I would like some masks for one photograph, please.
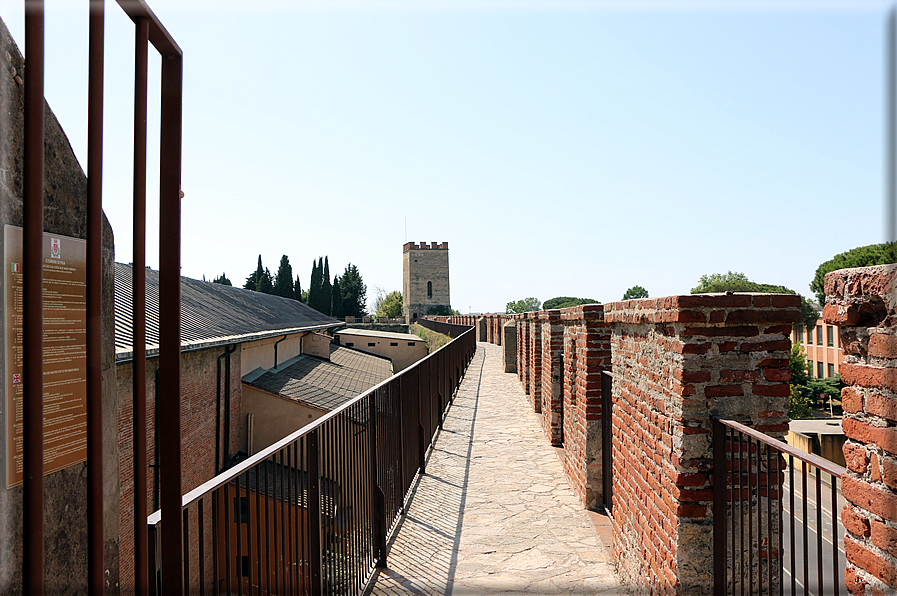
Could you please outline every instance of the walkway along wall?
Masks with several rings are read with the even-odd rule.
[[[602,488],[601,369],[613,369],[613,503],[614,554],[623,578],[639,592],[657,594],[712,594],[712,554],[711,415],[728,417],[780,438],[786,433],[790,372],[788,361],[791,325],[799,320],[799,296],[758,294],[678,296],[575,307],[556,311],[562,324],[561,357],[555,357],[551,341],[556,320],[550,311],[514,315],[518,325],[518,376],[544,422],[559,417],[567,477],[585,506],[591,509],[605,502]],[[545,399],[543,379],[550,378],[556,366],[562,371],[562,400]],[[556,427],[545,425],[550,440],[557,441]]]
[[[892,594],[897,588],[897,429],[893,426],[897,418],[897,297],[897,265],[880,266],[836,271],[825,276],[826,305],[822,314],[827,324],[839,325],[840,341],[847,360],[841,366],[842,379],[848,386],[841,390],[844,415],[842,424],[847,440],[843,449],[849,472],[842,480],[842,491],[846,501],[841,515],[846,532],[844,544],[847,563],[845,582],[851,594]]]

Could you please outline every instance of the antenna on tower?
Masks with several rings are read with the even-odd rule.
[[[405,236],[405,243],[407,243],[407,218],[408,217],[404,218]]]

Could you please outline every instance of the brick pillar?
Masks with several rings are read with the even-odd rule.
[[[503,371],[506,373],[517,373],[517,342],[516,321],[512,319],[504,323],[502,329],[503,343],[502,341],[503,348],[502,352],[503,356]]]
[[[843,449],[849,472],[843,479],[842,492],[847,502],[842,511],[842,521],[847,531],[844,542],[847,564],[844,581],[851,594],[893,594],[897,589],[897,489],[897,378],[897,311],[897,264],[840,270],[825,275],[826,304],[822,315],[827,323],[839,326],[841,345],[847,360],[840,368],[841,377],[846,385],[841,394],[844,414],[842,426],[847,439]]]
[[[570,483],[585,508],[593,509],[604,502],[602,481],[601,386],[601,369],[610,366],[610,328],[604,321],[604,307],[600,305],[586,305],[560,310],[563,325],[563,406],[564,469]]]
[[[559,310],[546,310],[538,313],[538,319],[541,325],[540,341],[541,365],[540,377],[538,381],[541,385],[541,417],[543,429],[548,437],[551,444],[559,447],[563,442],[563,397],[562,393],[563,357],[563,326]]]
[[[528,388],[527,392],[530,396],[532,407],[536,413],[541,413],[541,323],[538,317],[538,313],[527,313],[529,329],[529,370],[527,374]]]
[[[527,384],[525,377],[528,365],[527,357],[528,337],[528,330],[523,315],[518,314],[514,316],[517,326],[517,372],[518,378],[525,391],[527,388]]]
[[[613,551],[622,577],[639,592],[658,594],[711,595],[713,579],[711,414],[731,418],[778,438],[786,434],[790,371],[788,364],[792,324],[800,319],[800,298],[796,295],[739,294],[735,295],[694,295],[626,301],[605,305],[605,320],[613,325],[611,344],[613,376]]]
[[[481,342],[485,342],[487,338],[486,331],[486,322],[485,317],[478,318],[476,323],[477,329],[477,341]]]

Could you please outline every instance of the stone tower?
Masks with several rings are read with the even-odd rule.
[[[448,243],[417,243],[410,242],[403,245],[403,314],[407,323],[415,322],[419,315],[436,314],[450,314]]]

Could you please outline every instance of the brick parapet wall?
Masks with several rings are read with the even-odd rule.
[[[610,328],[604,321],[603,305],[583,305],[560,310],[560,316],[563,327],[563,391],[562,396],[564,444],[564,469],[570,483],[586,508],[594,508],[603,503],[601,448],[602,444],[601,425],[602,407],[601,370],[610,366]]]
[[[614,379],[613,482],[614,553],[623,577],[642,592],[668,594],[712,594],[712,558],[711,415],[735,419],[779,438],[787,431],[790,330],[801,314],[797,295],[695,295],[626,301],[605,305],[605,321],[612,326],[611,356]]]
[[[850,594],[894,594],[897,588],[897,451],[897,306],[897,264],[840,270],[825,275],[826,304],[822,314],[826,323],[838,325],[845,361],[841,366],[841,378],[847,386],[842,389],[843,418],[842,426],[847,439],[844,450],[848,471],[842,481],[842,492],[846,501],[841,514],[846,533],[844,543],[846,558],[845,583]]]
[[[529,367],[527,393],[529,394],[533,410],[537,413],[541,413],[541,362],[542,358],[541,323],[536,312],[526,313],[525,320],[529,330],[528,336],[529,350]]]
[[[543,428],[551,444],[555,446],[563,445],[563,430],[562,426],[563,408],[562,380],[563,376],[563,333],[564,329],[559,310],[540,311],[536,316],[541,329],[539,338],[541,359],[540,391],[541,401],[541,420]]]

